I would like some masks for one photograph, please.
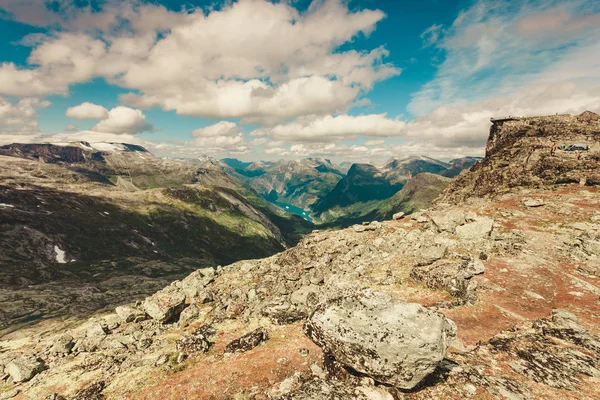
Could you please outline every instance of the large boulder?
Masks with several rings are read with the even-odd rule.
[[[177,320],[180,314],[185,307],[186,296],[174,284],[164,289],[145,299],[143,306],[144,311],[153,319],[161,323],[168,323]]]
[[[450,342],[457,332],[453,322],[440,313],[417,304],[397,301],[385,294],[366,291],[361,294],[335,299],[318,307],[306,323],[305,332],[311,339],[339,362],[382,383],[389,384],[404,389],[413,389],[423,378],[432,373],[445,356]]]
[[[14,383],[19,383],[28,381],[40,372],[44,370],[44,364],[42,360],[37,358],[31,357],[24,357],[11,361],[5,368],[5,373],[9,374],[12,379]]]

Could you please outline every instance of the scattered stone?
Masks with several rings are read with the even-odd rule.
[[[55,339],[53,344],[50,348],[50,352],[56,354],[70,354],[75,344],[72,336],[67,334],[62,335]]]
[[[365,291],[361,295],[335,299],[317,308],[305,326],[305,333],[326,352],[332,354],[337,361],[380,382],[393,385],[403,389],[412,389],[425,377],[435,370],[444,357],[450,342],[456,333],[456,326],[442,314],[414,303],[399,302],[384,294]]]
[[[205,305],[192,304],[184,309],[181,313],[179,319],[179,325],[183,327],[188,325],[193,322],[205,322],[209,315],[213,309],[212,307]]]
[[[544,205],[545,205],[544,201],[540,199],[536,199],[526,198],[527,199],[523,199],[523,204],[527,207],[533,208],[534,207],[540,207]]]
[[[22,357],[12,361],[5,366],[5,372],[10,375],[14,383],[19,383],[28,381],[36,375],[44,370],[45,366],[44,362],[41,359],[32,357]]]
[[[236,352],[243,352],[248,351],[259,345],[263,342],[267,341],[270,338],[266,329],[261,327],[229,343],[225,348],[225,352],[231,353]]]
[[[411,219],[414,220],[419,223],[423,223],[428,222],[428,218],[424,216],[422,212],[416,212],[418,213],[414,213],[411,215]]]
[[[400,212],[393,214],[392,219],[395,220],[399,220],[403,218],[405,214],[404,212]]]
[[[106,336],[107,332],[107,330],[104,326],[99,323],[95,322],[92,322],[87,325],[86,334],[87,337],[102,336]]]
[[[136,307],[128,306],[118,306],[115,310],[122,322],[128,323],[133,322],[135,323],[140,322],[148,318],[146,312]]]
[[[156,360],[154,364],[156,366],[160,366],[165,364],[169,361],[170,355],[168,354],[161,354]]]
[[[456,229],[456,234],[459,238],[469,240],[480,240],[489,237],[492,231],[493,227],[494,220],[490,218],[486,217],[478,217],[475,221],[458,227]]]
[[[463,278],[468,279],[474,276],[482,274],[485,272],[485,266],[481,260],[479,259],[473,259],[469,261],[469,262],[461,271]]]
[[[176,348],[186,355],[198,353],[205,353],[212,347],[213,343],[208,340],[208,337],[213,335],[216,332],[212,326],[208,324],[204,324],[197,329],[192,333],[177,340],[176,344]]]
[[[143,306],[146,313],[153,319],[161,323],[168,323],[177,320],[180,314],[185,307],[185,303],[186,295],[179,291],[172,285],[164,289],[145,299]]]
[[[102,393],[105,386],[105,381],[98,381],[79,391],[71,400],[102,400],[106,398]]]
[[[422,249],[419,249],[417,265],[422,266],[431,264],[438,260],[443,258],[446,254],[447,250],[447,246],[439,245],[434,245],[432,246],[428,246]]]
[[[429,214],[430,217],[433,223],[437,228],[439,232],[447,232],[454,233],[456,227],[462,225],[466,223],[465,213],[461,211],[454,211],[450,212],[445,211],[441,212],[434,212]]]
[[[197,270],[189,275],[180,282],[180,286],[187,298],[194,302],[204,303],[210,301],[212,298],[209,292],[205,290],[205,287],[213,281],[215,276],[215,270],[209,267]]]

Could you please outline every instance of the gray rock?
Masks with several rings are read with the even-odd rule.
[[[392,219],[395,220],[399,220],[403,218],[405,214],[404,212],[400,212],[393,214]]]
[[[203,322],[207,319],[209,314],[213,310],[212,307],[206,305],[204,306],[196,304],[192,304],[192,305],[184,309],[181,313],[179,318],[179,322],[180,326],[186,326],[193,322]]]
[[[165,323],[172,322],[178,319],[179,316],[185,307],[186,296],[173,285],[172,285],[164,289],[145,299],[143,303],[143,308],[148,315],[153,319],[161,323]]]
[[[483,263],[480,259],[473,259],[463,268],[462,272],[463,278],[467,279],[473,277],[473,276],[483,274],[485,271],[485,267]]]
[[[445,355],[450,342],[456,333],[456,326],[442,314],[424,307],[418,304],[396,301],[384,294],[365,291],[360,295],[336,299],[317,308],[305,326],[305,332],[316,344],[322,347],[339,362],[373,378],[377,381],[405,389],[412,389],[425,377],[434,371]]]
[[[109,314],[111,315],[104,316],[102,320],[103,320],[103,324],[105,324],[109,331],[111,331],[117,329],[120,325],[121,318],[117,315],[119,314]]]
[[[418,250],[418,258],[417,265],[421,266],[423,265],[427,265],[431,264],[436,261],[443,258],[446,254],[447,250],[447,246],[440,245],[440,246],[435,245],[433,246],[429,246]]]
[[[170,355],[168,354],[161,354],[156,360],[154,364],[155,366],[159,366],[165,364],[169,361]]]
[[[448,232],[453,233],[457,227],[466,223],[465,213],[460,211],[454,211],[452,212],[440,212],[430,213],[429,215],[432,221],[437,228],[441,232]]]
[[[196,302],[198,296],[201,298],[201,303],[206,302],[207,297],[205,287],[213,281],[215,276],[215,270],[212,268],[204,268],[195,271],[189,275],[180,282],[180,287],[185,294],[192,302]]]
[[[477,219],[473,222],[460,226],[456,227],[456,234],[459,238],[469,240],[480,240],[489,237],[492,231],[493,227],[494,220],[490,218],[486,217],[477,217]]]
[[[362,225],[353,225],[352,228],[355,232],[365,232],[367,230],[366,226]]]
[[[411,215],[411,219],[414,220],[419,223],[423,223],[428,222],[428,218],[424,216],[422,212],[416,212],[418,213],[414,213]]]
[[[32,357],[23,357],[18,359],[14,360],[7,364],[5,368],[5,372],[10,375],[14,383],[19,383],[28,381],[43,370],[45,365],[41,359]]]
[[[303,287],[293,292],[290,297],[290,300],[294,305],[311,307],[316,306],[319,300],[319,286],[310,284],[312,285]]]
[[[148,316],[145,311],[133,306],[129,306],[118,306],[115,310],[121,321],[126,323],[135,322],[139,322],[144,320],[148,318]]]
[[[106,336],[107,332],[104,326],[97,322],[92,322],[87,325],[86,332],[86,337],[102,336]]]
[[[527,207],[531,207],[529,208],[535,207],[539,207],[544,205],[545,204],[543,200],[539,199],[535,199],[527,198],[525,199],[523,199],[523,204]]]
[[[50,353],[61,354],[69,354],[74,346],[74,341],[71,335],[66,334],[62,335],[55,339],[53,344],[50,348]]]

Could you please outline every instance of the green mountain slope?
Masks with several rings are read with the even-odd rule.
[[[394,213],[403,212],[408,214],[430,206],[433,202],[452,181],[451,179],[443,177],[439,175],[428,173],[421,173],[410,179],[406,183],[400,190],[391,197],[381,200],[376,200],[359,203],[355,203],[344,207],[335,207],[326,211],[322,217],[326,222],[323,227],[345,227],[350,225],[368,221],[378,220],[379,221],[391,219]]]
[[[0,147],[0,151],[11,156],[0,156],[0,262],[0,302],[8,295],[18,307],[0,312],[0,325],[55,315],[86,312],[118,302],[130,291],[133,296],[147,293],[198,268],[228,264],[238,260],[266,257],[293,245],[313,226],[301,218],[284,212],[258,196],[248,187],[209,162],[193,165],[185,162],[159,159],[144,150],[90,151],[77,146],[26,146]],[[48,284],[62,288],[52,292],[62,300],[51,301],[40,295]],[[89,304],[90,292],[80,293],[82,287],[88,287],[98,300],[95,305]],[[22,288],[39,287],[30,293]],[[22,304],[11,296],[23,297]]]

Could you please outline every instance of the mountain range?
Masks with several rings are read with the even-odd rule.
[[[366,222],[338,230],[320,229],[306,233],[296,245],[264,258],[245,259],[222,266],[204,266],[142,297],[144,276],[158,270],[165,278],[179,266],[192,266],[188,251],[167,240],[191,238],[185,247],[201,242],[192,225],[207,226],[195,218],[208,208],[224,224],[247,207],[265,211],[253,202],[226,202],[195,195],[207,186],[198,183],[160,188],[125,190],[114,184],[101,183],[72,168],[100,171],[88,161],[41,162],[31,159],[66,151],[62,149],[7,150],[20,156],[1,156],[2,195],[0,209],[3,230],[12,230],[2,237],[3,263],[38,249],[53,249],[42,266],[24,257],[3,270],[52,272],[59,266],[72,277],[87,266],[67,267],[87,255],[78,248],[85,246],[91,262],[116,235],[113,251],[139,252],[127,270],[135,277],[116,308],[107,306],[102,312],[55,314],[6,329],[0,343],[0,366],[5,372],[0,388],[2,398],[65,399],[232,399],[257,398],[284,400],[339,399],[551,399],[599,399],[600,305],[600,116],[587,112],[581,115],[514,118],[492,122],[485,158],[450,182],[426,208],[391,220]],[[33,316],[52,298],[66,308],[76,293],[51,274],[36,282],[17,279],[18,288],[10,288],[2,276],[1,299],[3,318],[24,308]],[[115,252],[116,261],[103,263],[77,292],[91,310],[104,297],[107,285],[116,291],[128,282],[119,279],[123,263]],[[379,211],[396,202],[408,202],[418,187],[447,178],[425,172],[408,179],[400,191],[376,207]],[[231,257],[279,241],[264,230],[266,241],[227,243]],[[554,142],[585,145],[587,149],[578,153],[552,147]],[[237,184],[219,170],[204,174],[194,165],[192,176],[207,175]],[[150,264],[143,249],[156,249],[163,257]],[[68,148],[69,155],[110,158],[115,154],[89,154]],[[217,246],[222,231],[206,231],[212,246]],[[173,210],[167,219],[154,219],[156,209]],[[216,258],[220,255],[208,246],[201,253]],[[119,171],[104,161],[99,164],[114,173]],[[149,236],[153,231],[169,232],[169,236]],[[86,227],[84,218],[93,218],[93,227]],[[76,241],[82,232],[89,244]],[[103,222],[105,212],[116,217]],[[136,153],[116,155],[123,160]],[[143,231],[143,223],[154,225]],[[139,223],[130,218],[136,212]]]
[[[336,165],[325,159],[312,158],[295,161],[260,161],[251,163],[229,158],[220,160],[231,168],[225,170],[249,184],[258,194],[270,201],[285,205],[288,204],[309,212],[317,222],[329,222],[333,219],[340,219],[346,214],[356,214],[352,208],[360,207],[360,204],[388,199],[398,192],[411,178],[421,173],[430,173],[448,177],[455,177],[463,170],[469,168],[481,158],[469,157],[453,160],[449,163],[426,157],[391,158],[381,167],[371,164]],[[440,190],[443,189],[444,180],[440,180]],[[369,209],[372,205],[363,207]],[[398,209],[394,211],[409,211]]]
[[[240,259],[263,257],[280,251],[296,243],[311,227],[310,223],[273,205],[255,194],[250,188],[209,161],[193,164],[181,161],[159,159],[141,147],[117,143],[63,143],[0,146],[0,241],[1,287],[12,307],[3,307],[0,313],[0,325],[4,327],[51,316],[88,312],[120,301],[135,294],[143,295],[172,280],[200,267],[227,264]],[[42,287],[66,289],[43,291]],[[93,300],[83,289],[94,292]]]

